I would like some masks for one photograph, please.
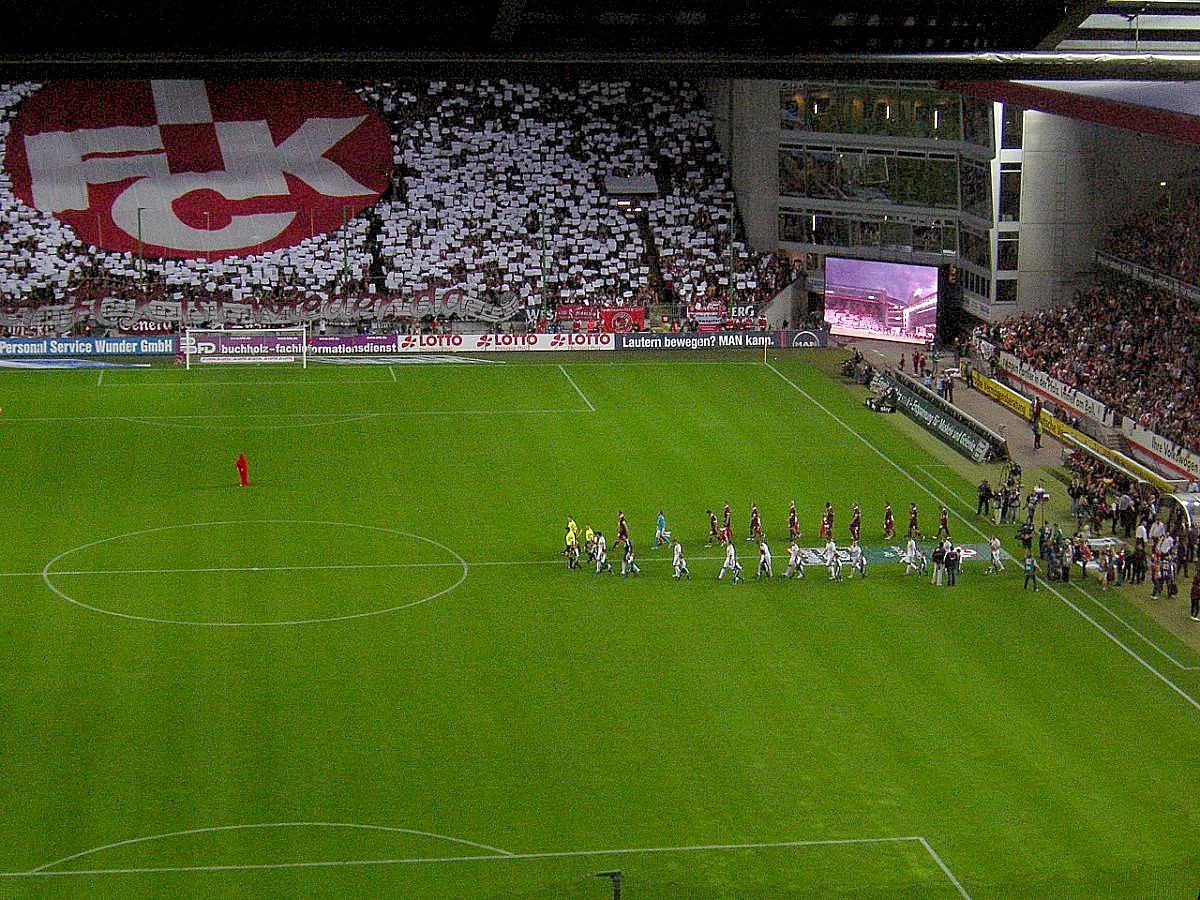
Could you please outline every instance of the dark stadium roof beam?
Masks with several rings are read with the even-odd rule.
[[[540,0],[494,0],[476,5],[454,0],[417,4],[364,0],[348,7],[293,0],[261,0],[257,3],[211,0],[201,8],[185,3],[138,5],[116,0],[95,0],[86,6],[66,1],[40,5],[36,16],[17,6],[0,12],[3,51],[17,55],[87,54],[153,52],[165,55],[273,50],[305,54],[337,50],[413,54],[446,52],[486,56],[500,48],[520,56],[581,50],[591,53],[640,52],[668,56],[702,51],[770,58],[823,53],[890,53],[1033,49],[1061,22],[1063,0],[848,0],[823,6],[796,0]]]
[[[211,78],[280,77],[366,79],[505,76],[547,80],[582,77],[694,78],[701,77],[801,78],[907,80],[1098,79],[1192,81],[1200,67],[1200,53],[1001,52],[916,54],[804,54],[787,57],[717,54],[560,53],[518,57],[508,54],[341,52],[304,53],[286,52],[183,54],[56,54],[20,55],[0,51],[0,78],[7,80],[46,80],[56,78],[206,77]]]

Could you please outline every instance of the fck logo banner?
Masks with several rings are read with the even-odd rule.
[[[67,223],[83,241],[111,251],[141,251],[146,257],[221,258],[283,248],[342,226],[344,221],[378,200],[390,181],[392,161],[391,135],[382,119],[350,90],[337,83],[290,81],[206,82],[192,79],[111,82],[85,81],[52,83],[23,102],[9,137],[5,165],[15,192],[24,202]]]

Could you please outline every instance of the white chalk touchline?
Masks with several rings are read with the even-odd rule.
[[[1156,652],[1173,664],[1177,668],[1183,671],[1200,671],[1200,665],[1186,665],[1177,659],[1134,626],[1119,615],[1090,592],[1083,589],[1073,580],[1070,585],[1077,591],[1097,605]],[[952,496],[959,498],[957,492],[936,478],[929,470],[938,466],[917,465],[932,481],[939,485]],[[943,466],[939,468],[950,468]]]
[[[594,406],[575,381],[567,371],[564,366],[560,364],[558,368],[588,407],[589,411],[593,412],[597,411]]]
[[[1051,583],[1043,582],[1044,586],[1055,596],[1108,638],[1195,709],[1200,712],[1200,702],[1159,671],[1135,651],[1056,589]],[[764,365],[786,383],[824,412],[872,451],[925,493],[941,505],[949,505],[861,434],[768,362]],[[988,536],[964,516],[963,521],[966,526],[986,540]],[[959,509],[965,505],[958,496],[951,491],[951,497],[959,502]]]
[[[513,861],[608,856],[715,852],[899,843],[915,843],[920,845],[955,887],[961,897],[970,900],[970,896],[959,880],[924,837],[916,836],[726,844],[719,844],[515,853],[498,850],[494,853],[446,857],[412,857],[408,858],[216,865],[138,867],[74,870],[58,870],[49,867],[104,850],[159,838],[237,828],[276,827],[319,823],[279,823],[279,825],[243,826],[230,826],[224,829],[203,829],[125,841],[77,854],[28,871],[0,873],[0,877],[19,878],[198,872],[249,871],[284,869],[384,866],[491,861]],[[483,847],[472,842],[444,838],[459,843]]]

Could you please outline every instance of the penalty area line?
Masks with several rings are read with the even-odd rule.
[[[1200,702],[1164,674],[1086,612],[1047,582],[1042,583],[1056,597],[1099,631],[1195,709],[1200,712]],[[768,362],[765,366],[787,384],[807,399],[873,452],[940,505],[949,505],[860,433],[775,367]],[[963,523],[986,541],[988,536],[968,518],[963,517]],[[959,508],[963,508],[963,501],[951,491],[952,500],[958,501]]]
[[[923,836],[888,837],[729,844],[721,844],[513,853],[496,853],[441,857],[417,857],[382,859],[309,861],[269,863],[131,867],[101,869],[59,870],[41,868],[22,872],[0,872],[0,878],[37,878],[168,873],[256,871],[272,870],[442,864],[467,862],[520,861],[593,857],[716,852],[909,843],[919,844],[965,900],[972,900],[959,880]]]
[[[594,413],[597,410],[589,399],[570,375],[562,364],[559,364],[558,367],[566,379],[575,390],[579,396],[585,403],[590,411]]]

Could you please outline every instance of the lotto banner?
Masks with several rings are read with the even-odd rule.
[[[550,351],[610,351],[616,348],[616,336],[609,334],[535,334],[386,335],[364,336],[315,336],[309,338],[309,354],[316,356],[341,356],[425,353],[485,352]]]

